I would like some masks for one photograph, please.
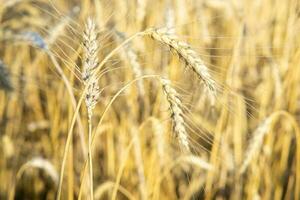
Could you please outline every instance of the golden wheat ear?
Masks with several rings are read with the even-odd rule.
[[[185,128],[183,114],[182,103],[178,96],[178,94],[175,89],[171,86],[171,84],[170,80],[161,77],[160,81],[161,83],[170,108],[172,121],[173,123],[173,129],[177,139],[179,143],[185,152],[190,152],[190,149],[188,140],[188,136],[187,132]]]
[[[21,167],[18,171],[17,175],[17,179],[20,179],[23,173],[29,168],[34,168],[41,169],[47,173],[55,185],[59,184],[58,183],[59,177],[58,173],[55,168],[53,164],[48,160],[41,157],[36,157],[28,161],[24,164]]]
[[[98,44],[97,39],[96,26],[94,22],[91,18],[89,18],[86,23],[85,30],[83,36],[84,57],[83,66],[82,77],[84,81],[84,85],[88,88],[87,89],[85,97],[85,101],[87,108],[88,112],[89,120],[91,120],[93,112],[93,110],[98,101],[100,91],[99,88],[97,79],[93,75],[94,69],[97,67],[98,63],[98,59],[97,55],[98,51]]]
[[[179,57],[179,58],[185,62],[187,66],[189,66],[199,79],[203,81],[204,84],[206,89],[209,93],[209,96],[213,98],[214,97],[216,96],[218,90],[218,86],[216,81],[214,80],[209,71],[209,69],[200,58],[197,53],[193,50],[189,44],[185,42],[178,40],[180,39],[167,28],[161,28],[159,29],[150,29],[145,31],[145,34],[150,36],[153,39],[167,46],[176,53]]]
[[[246,155],[244,160],[239,171],[240,174],[243,174],[251,163],[252,160],[257,156],[263,145],[263,141],[266,134],[267,135],[272,122],[272,117],[267,117],[269,118],[265,119],[263,123],[259,126],[258,126],[253,135],[253,137],[250,142],[249,146],[246,151],[245,155]]]
[[[136,52],[132,47],[131,43],[127,43],[129,44],[124,45],[122,56],[127,60],[130,65],[135,78],[138,78],[142,76],[143,74],[142,68],[141,65],[138,60],[138,56]],[[113,29],[113,32],[115,40],[119,43],[125,42],[126,38],[125,34],[115,29]],[[142,98],[144,97],[145,93],[143,80],[138,80],[137,82],[137,86],[139,94],[141,97]]]

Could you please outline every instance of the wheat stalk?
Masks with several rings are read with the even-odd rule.
[[[168,28],[161,28],[159,29],[149,29],[144,32],[145,34],[150,36],[153,39],[165,45],[166,45],[178,55],[186,64],[188,66],[195,72],[199,79],[203,81],[205,85],[207,90],[209,91],[209,95],[212,99],[216,96],[217,90],[217,83],[212,77],[207,66],[205,66],[204,62],[200,59],[198,55],[190,46],[190,45],[185,42],[179,40],[179,38],[174,34],[172,34]]]
[[[187,134],[187,132],[184,125],[183,112],[182,107],[182,103],[178,96],[178,94],[175,89],[171,87],[171,82],[167,79],[161,78],[160,80],[170,108],[171,112],[171,116],[173,123],[173,127],[174,133],[175,133],[179,143],[183,148],[186,152],[190,152],[189,144]]]
[[[87,109],[88,114],[89,132],[88,141],[89,139],[88,146],[89,169],[90,177],[90,196],[93,200],[93,178],[92,155],[91,149],[92,137],[92,121],[93,111],[98,101],[99,96],[100,92],[98,82],[94,75],[93,77],[94,70],[98,64],[98,60],[97,56],[98,48],[97,39],[96,26],[93,20],[89,18],[86,23],[85,30],[83,35],[84,57],[83,66],[82,77],[84,81],[84,85],[88,88],[85,95],[85,102]]]

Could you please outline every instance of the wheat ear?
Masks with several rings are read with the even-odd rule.
[[[89,140],[88,145],[89,170],[90,176],[90,196],[93,200],[93,178],[92,155],[91,149],[92,137],[92,121],[93,111],[98,101],[100,91],[97,79],[93,75],[94,70],[98,64],[98,60],[97,56],[98,48],[97,39],[96,26],[93,20],[89,18],[86,23],[85,30],[83,35],[84,57],[83,66],[82,77],[84,81],[84,85],[88,88],[85,95],[85,101],[87,109],[88,115],[89,132],[88,139]]]
[[[211,98],[215,97],[217,92],[217,83],[212,77],[207,66],[205,66],[204,62],[200,59],[198,55],[190,46],[190,45],[185,42],[178,40],[180,39],[167,28],[161,28],[159,29],[150,29],[145,31],[145,34],[150,36],[153,39],[165,45],[166,45],[172,50],[185,62],[187,66],[189,66],[204,83],[206,87],[206,88],[209,92]]]
[[[131,43],[127,43],[129,44],[124,45],[124,50],[122,56],[128,60],[135,78],[138,78],[142,76],[143,75],[142,68],[138,60],[138,58],[137,54],[132,47]],[[116,40],[120,43],[124,42],[126,40],[126,36],[121,32],[117,30],[114,30],[114,35]],[[143,98],[145,94],[143,80],[138,80],[137,82],[137,86],[140,97]]]
[[[175,89],[171,87],[171,84],[169,80],[164,78],[161,78],[160,80],[170,108],[172,121],[173,121],[173,129],[177,139],[179,143],[183,148],[186,152],[190,152],[189,144],[187,134],[187,132],[184,125],[183,112],[182,107],[182,103],[178,96],[178,94]]]
[[[243,162],[239,172],[240,172],[240,174],[244,173],[251,162],[257,155],[259,152],[263,144],[263,142],[265,135],[267,135],[269,131],[269,127],[271,126],[272,121],[272,117],[267,117],[269,118],[265,119],[263,123],[255,130],[253,135],[254,135],[245,154],[246,156],[244,162]]]
[[[41,157],[36,157],[32,159],[31,159],[21,166],[17,172],[15,182],[14,181],[11,187],[11,191],[9,194],[8,200],[9,199],[15,199],[15,194],[17,183],[21,178],[23,174],[26,170],[31,168],[43,170],[44,172],[48,174],[49,178],[51,178],[51,179],[56,186],[59,182],[59,175],[54,166],[50,161]]]

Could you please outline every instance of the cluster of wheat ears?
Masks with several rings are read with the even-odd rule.
[[[77,1],[73,0],[18,0],[0,1],[0,182],[0,199],[154,199],[300,199],[300,51],[300,19],[299,14],[300,4],[298,0],[235,1],[201,0],[134,0],[130,1],[112,0]]]

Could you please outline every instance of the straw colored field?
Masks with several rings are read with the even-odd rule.
[[[300,1],[293,0],[126,0],[0,0],[0,199],[132,199],[150,200],[180,199],[187,200],[206,199],[263,199],[300,199],[300,30]]]

